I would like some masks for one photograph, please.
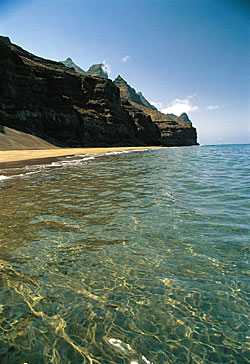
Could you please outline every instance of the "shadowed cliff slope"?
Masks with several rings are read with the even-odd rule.
[[[49,143],[42,139],[33,135],[0,125],[0,150],[20,150],[49,149],[55,149],[57,148],[54,144]]]

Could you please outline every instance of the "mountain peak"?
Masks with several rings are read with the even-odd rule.
[[[66,66],[70,68],[72,68],[77,72],[82,73],[86,73],[86,72],[74,63],[70,57],[69,57],[64,61],[59,62],[62,63]]]
[[[107,68],[103,63],[99,64],[95,64],[91,66],[87,72],[90,75],[100,77],[107,79],[108,79],[108,75]]]
[[[103,63],[97,64],[92,65],[87,72],[82,69],[74,63],[72,59],[69,56],[65,61],[61,61],[64,65],[70,68],[72,68],[77,72],[85,74],[88,74],[92,76],[102,77],[103,78],[108,79],[108,75],[107,68]]]
[[[126,82],[119,74],[114,81],[122,81],[126,83]]]
[[[179,117],[178,115],[177,121],[181,121],[190,122],[190,120],[188,116],[184,111]]]
[[[0,41],[7,44],[11,44],[10,38],[6,36],[0,36]]]

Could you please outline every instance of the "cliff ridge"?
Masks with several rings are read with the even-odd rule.
[[[141,92],[137,93],[135,89],[130,86],[119,74],[115,80],[114,79],[114,83],[120,90],[120,92],[121,98],[132,101],[140,105],[142,105],[154,109],[152,110],[157,110],[156,108],[147,101]]]

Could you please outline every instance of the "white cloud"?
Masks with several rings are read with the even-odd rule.
[[[184,99],[176,99],[165,108],[160,109],[161,112],[166,113],[172,113],[178,116],[184,112],[187,113],[191,111],[195,111],[199,108],[196,106],[191,104],[190,99],[194,97],[196,95],[191,95]]]
[[[219,106],[219,105],[210,105],[205,108],[208,110],[214,110],[220,107]]]
[[[122,56],[121,60],[124,64],[125,63],[130,59],[130,56],[127,55],[123,57]]]
[[[161,102],[159,102],[149,101],[151,105],[155,106],[158,110],[161,110],[163,106]]]
[[[183,112],[187,113],[198,110],[214,110],[219,108],[219,105],[210,105],[206,107],[202,108],[195,105],[193,103],[191,100],[197,96],[197,94],[192,94],[182,99],[178,98],[177,98],[170,103],[170,104],[165,107],[164,108],[163,103],[154,101],[150,101],[150,103],[156,107],[157,109],[163,113],[168,114],[174,114],[178,116],[182,114]]]
[[[191,99],[197,96],[197,94],[195,93],[193,94],[192,94],[186,97],[189,99]]]
[[[109,76],[111,73],[111,66],[107,63],[105,59],[102,61],[103,67],[103,71],[106,71],[108,74]]]

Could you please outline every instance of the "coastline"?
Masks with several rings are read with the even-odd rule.
[[[23,150],[0,150],[0,168],[14,168],[18,166],[29,165],[40,163],[46,161],[51,161],[56,160],[61,157],[85,154],[104,154],[110,152],[117,152],[129,150],[155,149],[163,148],[159,146],[143,146],[139,147],[138,146],[134,147],[98,147],[90,148],[92,147],[80,148],[67,148],[45,149]]]

